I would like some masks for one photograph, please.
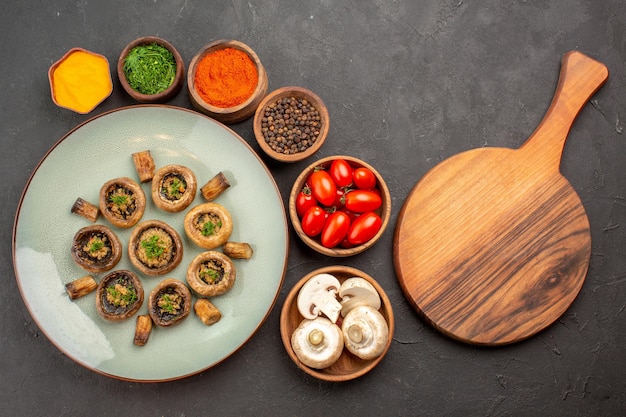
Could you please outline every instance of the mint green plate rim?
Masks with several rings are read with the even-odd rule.
[[[34,321],[51,342],[67,356],[79,364],[100,374],[123,380],[142,382],[158,382],[179,379],[202,372],[220,363],[235,353],[260,329],[274,307],[285,277],[288,254],[288,229],[285,210],[279,190],[268,168],[246,141],[220,122],[191,110],[165,105],[137,105],[114,110],[95,116],[71,130],[46,153],[27,182],[20,200],[14,222],[12,245],[15,275],[22,298]],[[235,227],[230,241],[245,241],[252,245],[255,254],[248,260],[235,260],[237,279],[231,291],[210,300],[222,311],[222,319],[211,327],[202,324],[193,311],[183,322],[170,328],[153,327],[148,343],[141,347],[133,345],[136,315],[123,322],[112,323],[100,318],[96,311],[94,292],[72,302],[65,291],[65,284],[88,273],[73,262],[69,250],[74,233],[92,222],[69,211],[78,196],[97,205],[100,186],[109,179],[124,176],[139,180],[131,154],[149,149],[157,167],[169,164],[185,165],[195,172],[199,188],[219,172],[223,172],[232,185],[214,201],[230,210]],[[165,221],[178,231],[183,241],[184,253],[182,264],[161,278],[144,276],[134,269],[127,256],[126,249],[131,230],[112,227],[101,215],[95,223],[110,226],[122,240],[124,255],[115,269],[130,269],[138,273],[144,286],[146,300],[137,314],[147,314],[147,295],[156,284],[167,277],[185,281],[187,265],[201,250],[187,238],[182,227],[184,215],[190,208],[205,201],[199,192],[191,206],[181,213],[166,213],[155,206],[150,197],[150,182],[142,185],[148,204],[142,220],[157,219]],[[93,274],[98,282],[106,273]]]

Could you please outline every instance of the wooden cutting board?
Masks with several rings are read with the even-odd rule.
[[[399,282],[405,295],[419,313],[438,330],[457,340],[478,345],[503,345],[523,340],[546,328],[563,314],[579,293],[587,272],[591,250],[590,228],[585,210],[577,194],[559,170],[562,151],[571,126],[583,106],[608,78],[608,70],[604,65],[577,51],[566,53],[562,60],[559,80],[552,103],[540,125],[519,149],[499,148],[483,148],[466,151],[443,161],[428,172],[411,191],[400,212],[394,235],[394,263]]]

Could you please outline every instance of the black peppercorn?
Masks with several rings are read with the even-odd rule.
[[[320,116],[318,110],[305,99],[293,97],[284,97],[266,106],[261,123],[261,129],[263,133],[265,142],[276,152],[284,154],[296,154],[304,151],[315,143],[319,134]]]

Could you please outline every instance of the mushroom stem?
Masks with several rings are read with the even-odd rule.
[[[340,286],[339,280],[333,275],[321,273],[323,274],[318,274],[307,280],[299,291],[297,301],[298,310],[304,318],[313,319],[322,314],[334,323],[338,320],[342,307],[341,303],[337,300],[336,296]]]
[[[97,219],[100,213],[99,207],[98,207],[91,203],[79,197],[78,197],[71,209],[71,212],[79,215],[87,219],[92,222],[96,222]]]
[[[151,181],[153,179],[155,168],[155,164],[153,159],[149,150],[146,150],[138,152],[132,154],[132,159],[136,170],[140,180],[143,183]]]
[[[217,198],[220,194],[230,187],[230,184],[223,172],[220,172],[211,179],[201,188],[201,193],[204,198],[208,201],[212,201]]]
[[[349,339],[355,342],[356,343],[360,343],[363,339],[363,332],[360,326],[355,324],[352,324],[348,329],[347,333],[349,337]]]
[[[86,275],[71,282],[66,284],[66,290],[70,298],[70,299],[74,300],[90,293],[97,288],[98,285],[94,278],[90,275]]]
[[[342,306],[337,300],[335,296],[335,292],[325,291],[325,292],[314,295],[312,299],[314,305],[313,312],[319,314],[320,312],[330,319],[333,323],[337,322]]]
[[[194,311],[198,317],[205,325],[209,326],[214,324],[220,320],[222,316],[221,313],[217,307],[207,299],[202,298],[198,299],[194,305]]]
[[[153,323],[151,318],[148,314],[137,316],[135,331],[134,339],[133,343],[138,346],[142,346],[146,344],[149,338],[152,328]]]
[[[323,332],[318,329],[313,329],[309,334],[308,339],[309,337],[309,341],[312,345],[317,346],[321,344],[324,340],[324,336]]]
[[[223,253],[228,256],[232,258],[239,259],[250,259],[253,254],[253,250],[249,243],[243,242],[226,242],[223,246]]]

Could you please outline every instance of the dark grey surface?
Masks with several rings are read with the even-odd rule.
[[[4,6],[0,17],[2,76],[0,163],[3,197],[0,201],[2,254],[1,273],[5,290],[0,309],[0,414],[8,416],[105,416],[294,415],[551,416],[626,416],[626,246],[625,153],[626,90],[626,7],[623,0],[572,1],[544,0],[338,1],[292,2],[160,0],[130,1],[13,2]],[[306,86],[320,95],[328,106],[332,120],[329,140],[314,158],[344,153],[372,162],[386,179],[393,197],[392,223],[380,242],[365,254],[337,261],[311,252],[291,233],[289,268],[274,310],[250,342],[224,362],[200,374],[175,382],[142,384],[114,380],[84,368],[59,352],[35,325],[19,295],[11,259],[12,224],[22,190],[40,159],[67,131],[96,114],[133,103],[114,78],[114,94],[88,116],[74,114],[51,103],[47,68],[75,45],[106,55],[113,64],[127,42],[141,35],[159,35],[176,45],[187,63],[202,45],[223,37],[241,40],[256,50],[268,72],[270,90],[287,85]],[[579,297],[556,324],[527,341],[501,348],[479,348],[454,342],[434,331],[410,308],[396,280],[392,259],[393,228],[403,201],[418,179],[441,160],[467,149],[485,146],[519,147],[545,114],[556,86],[561,55],[575,48],[608,65],[610,79],[578,116],[566,145],[560,169],[581,197],[591,222],[593,247],[589,272]],[[323,383],[298,370],[284,351],[279,334],[279,310],[290,287],[308,271],[337,262],[360,268],[378,279],[392,301],[396,317],[395,339],[385,360],[369,374],[347,383]],[[311,161],[284,166],[265,159],[285,199],[299,171]],[[232,127],[257,150],[249,120]],[[170,104],[190,108],[190,102],[184,89]]]

